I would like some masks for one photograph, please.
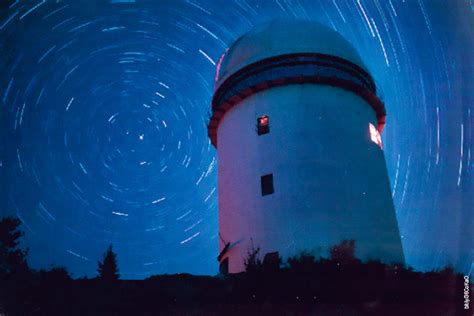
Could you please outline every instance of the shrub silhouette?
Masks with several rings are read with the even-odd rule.
[[[314,269],[314,265],[316,264],[316,259],[314,255],[309,252],[304,251],[299,254],[299,255],[288,258],[287,263],[288,267],[290,270],[299,271],[309,271],[313,269]]]
[[[341,263],[348,263],[352,262],[356,260],[355,253],[355,241],[353,240],[343,240],[340,244],[332,246],[330,250],[330,256],[333,261]]]
[[[248,250],[248,254],[244,261],[245,271],[248,272],[255,272],[259,270],[262,266],[262,262],[259,258],[260,247],[255,247],[252,238],[251,241],[251,245]]]

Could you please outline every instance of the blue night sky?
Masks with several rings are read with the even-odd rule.
[[[55,264],[67,267],[74,277],[94,276],[97,262],[111,242],[118,255],[120,271],[124,278],[144,278],[153,274],[185,272],[200,274],[217,274],[217,156],[207,137],[207,124],[217,61],[232,42],[255,25],[277,17],[294,17],[318,21],[338,31],[355,46],[374,78],[387,109],[387,122],[383,136],[385,155],[407,263],[417,269],[433,269],[452,262],[459,271],[469,272],[472,268],[474,244],[473,191],[474,41],[474,4],[468,1],[388,0],[316,0],[206,1],[202,0],[110,1],[0,1],[0,215],[17,215],[26,234],[23,245],[30,248],[29,263],[37,269]]]

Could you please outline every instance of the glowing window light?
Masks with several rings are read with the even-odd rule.
[[[382,149],[382,143],[381,136],[378,130],[373,124],[369,123],[369,128],[370,136],[371,140],[375,143]]]
[[[263,116],[259,118],[259,124],[263,126],[269,125],[268,124],[269,120],[268,116]]]
[[[269,133],[269,117],[266,115],[262,116],[257,119],[257,134],[260,135]]]

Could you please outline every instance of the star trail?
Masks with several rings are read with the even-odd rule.
[[[450,263],[461,271],[469,272],[472,268],[474,244],[473,197],[473,61],[474,5],[468,1],[388,0],[370,0],[166,1],[113,0],[107,1],[16,1],[0,3],[0,135],[1,215],[17,215],[21,220],[26,233],[24,245],[30,248],[29,263],[38,269],[51,264],[65,266],[75,277],[95,275],[96,262],[111,243],[118,254],[120,272],[124,278],[144,278],[153,274],[185,272],[200,274],[217,274],[217,162],[215,150],[207,136],[207,125],[217,63],[225,50],[241,35],[256,25],[277,17],[293,17],[318,21],[340,32],[358,51],[375,80],[387,110],[387,121],[382,138],[407,263],[417,269],[434,269]]]

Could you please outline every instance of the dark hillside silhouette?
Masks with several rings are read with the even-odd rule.
[[[25,260],[26,251],[19,247],[19,238],[24,234],[18,229],[20,221],[11,218],[0,221],[2,254],[0,263],[3,273],[0,285],[0,315],[208,315],[298,315],[302,316],[311,315],[325,316],[330,315],[382,315],[387,316],[410,315],[454,316],[471,314],[463,309],[464,278],[450,267],[437,271],[423,273],[395,264],[385,264],[377,261],[361,262],[355,255],[356,241],[343,241],[330,249],[330,258],[322,258],[306,251],[283,262],[276,252],[268,254],[261,260],[259,256],[260,247],[252,245],[245,262],[246,272],[215,277],[184,274],[154,276],[144,280],[119,280],[117,257],[110,245],[98,267],[99,277],[92,279],[72,279],[65,268],[53,266],[50,270],[30,271]],[[21,269],[29,271],[28,273],[18,273]],[[472,294],[472,283],[468,285]]]

